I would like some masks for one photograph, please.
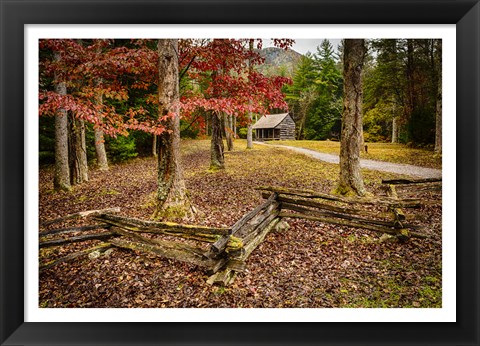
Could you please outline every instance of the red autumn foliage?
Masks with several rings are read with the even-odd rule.
[[[155,93],[158,76],[158,52],[151,48],[151,40],[130,40],[127,44],[116,46],[113,40],[98,39],[94,40],[49,39],[40,41],[40,47],[43,51],[60,53],[60,60],[45,58],[40,61],[40,71],[39,115],[44,116],[53,116],[61,108],[73,113],[77,117],[102,128],[105,133],[112,136],[119,134],[126,135],[131,129],[160,134],[165,131],[164,122],[169,115],[161,117],[130,101],[130,92],[136,89],[143,90],[145,102],[154,106],[158,101]],[[257,51],[247,49],[251,39],[228,39],[198,40],[184,39],[179,41],[179,49],[178,54],[180,78],[187,77],[193,85],[200,86],[183,91],[179,106],[182,116],[190,122],[194,121],[197,128],[205,128],[205,121],[194,114],[200,109],[206,111],[223,112],[240,117],[249,112],[264,114],[273,108],[288,109],[281,90],[283,84],[292,82],[285,77],[268,77],[260,73],[248,70],[249,64],[257,65],[264,62]],[[55,76],[67,85],[68,95],[60,95],[46,87],[47,81]],[[275,44],[285,49],[292,45],[293,40],[283,39],[275,39]],[[118,104],[135,104],[120,112]],[[99,104],[94,101],[100,94],[104,102]],[[261,48],[262,40],[256,40],[257,49]]]

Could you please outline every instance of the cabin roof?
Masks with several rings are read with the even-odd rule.
[[[253,126],[253,129],[263,129],[274,128],[282,122],[288,115],[288,113],[283,113],[279,114],[270,114],[262,116]]]

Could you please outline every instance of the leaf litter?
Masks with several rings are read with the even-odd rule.
[[[380,241],[380,235],[369,231],[298,219],[287,219],[290,229],[269,233],[264,241],[247,260],[247,272],[239,274],[233,284],[227,287],[211,286],[206,283],[208,276],[202,269],[194,265],[117,248],[98,258],[84,258],[60,264],[41,272],[39,279],[39,307],[150,308],[342,308],[438,308],[442,306],[442,225],[441,192],[421,191],[414,196],[432,202],[421,208],[407,210],[407,219],[415,218],[411,223],[424,226],[430,239],[412,239],[405,243]],[[235,140],[235,151],[225,153],[226,170],[214,173],[209,172],[209,141],[182,141],[182,161],[190,199],[199,212],[189,219],[176,221],[218,227],[230,226],[264,200],[255,187],[269,185],[314,190],[327,193],[334,189],[338,174],[338,166],[279,149],[256,146],[251,150],[245,150],[245,141]],[[149,219],[155,210],[152,201],[156,187],[156,163],[154,158],[138,158],[126,163],[111,165],[108,172],[91,169],[89,182],[75,187],[72,192],[53,192],[53,167],[41,167],[39,174],[39,212],[40,222],[49,220],[79,211],[117,207],[121,207],[121,215]],[[50,260],[94,246],[100,241],[93,240],[40,250],[40,261]],[[402,177],[398,175],[363,170],[363,177],[368,190],[375,195],[382,195],[381,180]],[[85,220],[70,220],[54,226],[58,228],[85,224]]]

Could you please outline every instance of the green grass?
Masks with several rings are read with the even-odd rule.
[[[398,163],[415,165],[425,167],[441,169],[442,167],[442,158],[429,150],[408,147],[402,144],[382,143],[367,143],[368,147],[368,153],[361,151],[361,157],[367,159]],[[291,140],[287,141],[281,141],[269,142],[273,144],[300,147],[305,148],[321,152],[339,155],[340,149],[340,142],[330,141],[320,141],[300,140],[296,141]]]

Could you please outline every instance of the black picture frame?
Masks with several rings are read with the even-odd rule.
[[[439,0],[419,1],[379,0],[255,1],[175,0],[157,1],[112,0],[80,1],[0,0],[1,48],[0,84],[1,88],[0,129],[1,156],[0,161],[1,224],[0,243],[1,249],[0,341],[2,345],[243,345],[450,345],[479,345],[479,248],[479,149],[480,15],[479,0]],[[457,48],[457,128],[457,187],[457,310],[456,323],[197,323],[24,323],[24,220],[30,216],[24,214],[24,67],[24,24],[133,24],[285,24],[456,24]]]

